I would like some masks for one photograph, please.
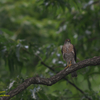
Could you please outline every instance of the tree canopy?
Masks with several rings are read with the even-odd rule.
[[[100,27],[100,2],[96,0],[38,0],[29,0],[31,1],[25,0],[1,0],[0,3],[0,95],[2,95],[1,91],[5,91],[4,95],[5,94],[16,88],[25,81],[33,77],[45,78],[49,78],[55,75],[64,69],[67,64],[63,59],[61,52],[61,48],[64,43],[65,39],[69,38],[76,49],[77,57],[77,61],[81,66],[80,62],[86,59],[93,58],[91,61],[96,58],[95,57],[100,55]],[[70,74],[67,75],[62,79],[57,82],[51,86],[49,86],[38,84],[32,84],[25,89],[10,99],[15,100],[68,100],[85,100],[90,98],[92,100],[100,100],[100,91],[99,87],[100,81],[99,79],[100,75],[100,67],[99,63],[91,67],[91,64],[86,67],[77,70],[77,74],[78,74],[77,78],[72,78]]]

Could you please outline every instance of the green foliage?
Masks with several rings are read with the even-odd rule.
[[[66,65],[66,62],[62,59],[61,48],[66,38],[70,38],[73,45],[75,45],[77,52],[77,62],[86,59],[96,56],[100,55],[100,46],[99,42],[100,32],[100,3],[96,1],[93,2],[88,0],[59,0],[29,0],[31,1],[23,0],[24,1],[16,0],[18,1],[12,0],[2,0],[0,3],[0,91],[5,91],[7,92],[15,88],[20,84],[26,79],[30,77],[38,75],[46,78],[56,74],[45,66],[41,64],[41,59],[49,66],[53,68],[57,71],[61,71]],[[12,100],[16,100],[20,99],[25,100],[36,100],[34,99],[41,100],[67,100],[65,99],[72,100],[86,100],[85,96],[82,94],[70,84],[65,81],[66,80],[62,80],[50,87],[39,85],[33,85],[29,86],[26,90],[13,97]],[[99,80],[100,66],[94,66],[92,67],[88,66],[88,67],[81,69],[77,71],[78,75],[77,79],[72,79],[70,75],[66,76],[71,82],[84,91],[86,95],[90,97],[94,100],[100,100],[99,82],[100,84]]]

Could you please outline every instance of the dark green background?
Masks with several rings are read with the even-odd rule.
[[[76,45],[75,46],[77,51],[77,62],[100,55],[100,5],[99,1],[83,0],[0,0],[0,91],[4,91],[8,92],[15,88],[26,79],[38,75],[42,77],[48,78],[56,74],[45,66],[41,64],[41,60],[50,67],[54,68],[57,71],[61,71],[66,66],[66,62],[63,60],[61,52],[61,47],[66,39],[70,37],[72,44]],[[11,100],[68,100],[86,100],[85,96],[81,93],[65,80],[62,80],[51,86],[37,85],[32,85],[22,92],[12,98]],[[90,97],[94,100],[100,100],[100,66],[94,66],[92,67],[88,66],[88,67],[81,69],[77,71],[79,77],[75,78],[71,78],[71,75],[66,76],[69,80],[82,90],[84,91],[86,95]]]

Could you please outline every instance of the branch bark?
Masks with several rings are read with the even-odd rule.
[[[73,83],[72,82],[67,79],[69,78],[64,77],[63,79],[65,80],[71,85],[75,88],[81,93],[85,96],[86,99],[91,100],[91,98],[86,95],[82,90]],[[48,68],[52,71],[56,73],[57,75],[58,72],[54,69],[53,68],[48,66],[48,65],[45,64],[45,61],[44,63],[42,59],[39,55],[35,54],[41,61],[41,64]]]
[[[88,66],[93,66],[100,65],[100,56],[96,57],[94,57],[90,59],[88,59],[81,61],[76,64],[72,65],[70,68],[64,69],[55,75],[49,78],[43,78],[36,76],[37,77],[32,77],[27,79],[20,85],[16,88],[12,90],[8,93],[5,95],[11,95],[8,97],[1,97],[0,100],[8,100],[12,97],[16,95],[27,88],[29,86],[32,84],[40,84],[50,86],[56,83],[66,76],[67,75],[71,73],[72,72],[85,67]]]
[[[65,77],[63,79],[65,80],[71,85],[75,88],[87,98],[85,99],[91,100],[91,98],[86,95],[82,90],[73,83],[70,81]],[[42,61],[41,60],[41,64],[42,64],[51,70],[56,73],[59,73],[56,71],[52,68],[47,65]]]

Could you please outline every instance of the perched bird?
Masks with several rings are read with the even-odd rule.
[[[71,65],[76,63],[76,52],[75,48],[71,43],[70,39],[66,39],[63,46],[61,51],[63,55],[63,59],[67,62],[67,67],[66,68],[71,66]],[[75,72],[73,72],[71,73],[72,77],[77,77],[77,73]]]

